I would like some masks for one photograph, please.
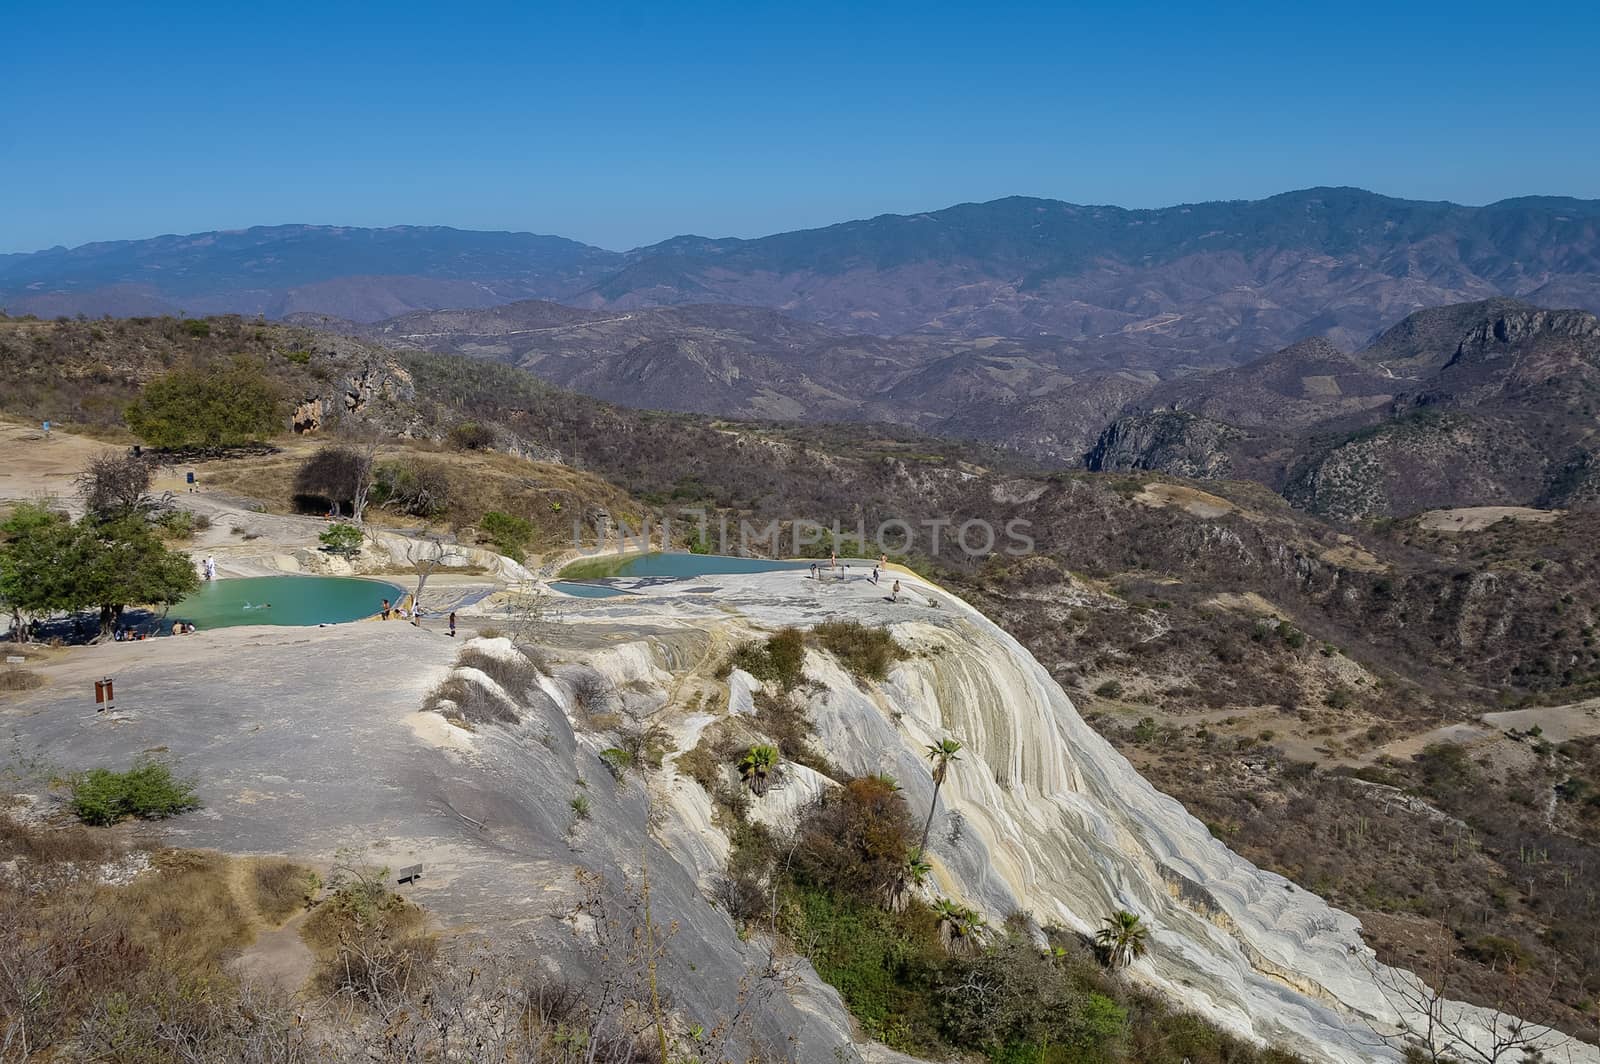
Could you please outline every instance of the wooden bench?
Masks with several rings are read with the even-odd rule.
[[[411,883],[420,878],[423,868],[422,864],[417,864],[409,866],[403,867],[398,870],[396,880],[398,884],[402,884]]]

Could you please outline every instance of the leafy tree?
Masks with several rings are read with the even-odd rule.
[[[126,423],[143,440],[154,447],[169,448],[232,446],[273,437],[283,429],[282,402],[274,386],[258,369],[243,361],[214,372],[191,369],[174,370],[145,384],[138,399],[125,410]]]
[[[18,506],[0,526],[0,602],[12,612],[12,638],[21,639],[24,615],[46,614],[73,607],[69,575],[74,533],[71,521],[65,514],[52,511],[40,504],[26,503]]]
[[[137,515],[108,519],[88,515],[76,523],[35,505],[20,507],[0,528],[6,542],[0,553],[0,594],[17,616],[99,607],[101,635],[110,634],[128,604],[170,605],[196,590],[200,581],[188,556],[166,548],[153,528]]]
[[[129,517],[108,521],[85,518],[76,524],[74,586],[78,605],[99,606],[101,635],[112,632],[128,604],[169,606],[197,590],[200,583],[193,564],[186,554],[167,549],[153,529],[142,519]]]
[[[453,427],[448,434],[449,441],[454,446],[463,450],[486,450],[492,448],[495,440],[494,431],[489,427],[474,421],[464,421]]]
[[[928,814],[921,837],[920,849],[926,853],[932,824],[937,806],[938,796],[946,777],[950,764],[960,759],[961,742],[951,737],[927,746],[927,755],[933,765],[932,774],[935,786]]]
[[[1125,910],[1120,910],[1105,919],[1103,925],[1096,933],[1096,942],[1106,959],[1107,965],[1112,968],[1124,967],[1147,953],[1148,929],[1139,916]]]
[[[794,863],[799,878],[818,887],[880,905],[893,897],[896,886],[907,873],[907,851],[912,843],[914,828],[903,796],[893,784],[881,777],[856,777],[822,794],[805,814],[798,834]]]
[[[777,747],[765,744],[757,744],[751,746],[739,763],[739,770],[742,778],[753,794],[760,796],[765,794],[776,774],[780,758]]]
[[[444,513],[449,508],[451,481],[450,471],[443,463],[411,460],[383,462],[374,469],[372,499],[382,508],[417,517],[434,517]]]
[[[330,526],[319,535],[319,539],[328,552],[347,558],[359,552],[364,541],[364,534],[357,526],[346,523],[337,523]]]

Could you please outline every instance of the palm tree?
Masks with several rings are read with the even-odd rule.
[[[950,764],[960,759],[959,754],[962,748],[961,741],[951,738],[947,738],[937,743],[927,745],[927,755],[933,765],[932,774],[935,786],[929,811],[922,834],[919,848],[925,852],[928,847],[929,834],[937,806],[939,792],[946,777]]]
[[[931,871],[931,865],[921,849],[913,846],[907,849],[904,862],[889,889],[889,909],[897,912],[903,910],[908,899],[912,887],[920,887],[926,880]]]
[[[1139,916],[1125,910],[1120,910],[1105,919],[1104,924],[1095,937],[1109,967],[1113,968],[1124,967],[1145,954],[1147,950],[1148,929]]]
[[[909,881],[915,885],[920,886],[931,872],[931,864],[927,859],[924,851],[919,847],[910,847],[907,852],[905,868]]]
[[[778,749],[774,746],[763,744],[757,744],[751,746],[739,763],[740,776],[753,793],[758,797],[765,794],[776,772],[780,757]]]
[[[948,952],[967,952],[977,947],[979,935],[987,924],[976,911],[945,898],[939,898],[933,907],[938,923],[942,943]]]

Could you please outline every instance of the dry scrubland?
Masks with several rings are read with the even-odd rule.
[[[1600,694],[1600,573],[1592,556],[1600,524],[1595,514],[1441,525],[1437,516],[1337,525],[1303,515],[1260,486],[1223,481],[1194,485],[1161,476],[1044,475],[995,452],[858,428],[768,426],[636,413],[557,393],[510,369],[326,340],[304,331],[217,318],[205,334],[169,318],[138,322],[0,323],[0,399],[9,413],[32,418],[41,408],[109,439],[127,439],[117,412],[143,382],[166,367],[249,355],[297,402],[314,395],[334,401],[375,357],[409,375],[412,392],[372,398],[332,419],[390,434],[387,454],[451,471],[451,507],[436,519],[464,528],[491,507],[516,508],[538,528],[537,549],[570,536],[570,513],[632,515],[675,504],[719,506],[739,515],[858,519],[954,515],[1033,520],[1040,552],[1029,560],[910,557],[1015,634],[1147,776],[1186,805],[1236,851],[1355,912],[1379,952],[1420,969],[1448,968],[1456,992],[1483,1002],[1510,1002],[1594,1039],[1600,1016],[1600,943],[1592,871],[1600,865],[1600,761],[1593,733],[1552,740],[1538,722],[1453,732],[1498,709],[1567,706]],[[311,447],[299,439],[277,454],[204,464],[207,483],[284,510],[293,507],[293,466]],[[494,446],[565,464],[450,447],[449,432],[464,421],[493,427]],[[765,706],[769,728],[783,732],[783,706]]]

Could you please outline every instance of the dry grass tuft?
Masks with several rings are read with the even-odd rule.
[[[514,696],[524,693],[538,684],[539,670],[537,664],[524,653],[519,651],[516,657],[500,657],[472,647],[462,651],[456,661],[456,667],[477,669],[490,677],[508,693]]]
[[[80,864],[96,864],[116,856],[116,848],[104,835],[77,824],[57,828],[23,823],[0,813],[0,859],[19,858],[40,865],[67,863]]]
[[[13,666],[0,670],[0,691],[23,691],[36,689],[45,683],[44,677],[37,673],[20,667]]]
[[[520,719],[511,707],[481,684],[458,674],[452,674],[439,683],[425,699],[422,708],[423,712],[435,712],[452,721],[458,720],[470,725],[495,723],[516,724]]]
[[[250,872],[249,882],[256,908],[261,917],[269,923],[278,924],[310,904],[318,883],[314,872],[294,862],[278,859],[261,859],[254,862]]]
[[[154,856],[153,875],[144,875],[116,893],[116,901],[133,941],[177,970],[203,970],[219,965],[227,955],[249,943],[251,936],[245,914],[232,890],[229,860],[223,855],[193,851],[164,851]]]

